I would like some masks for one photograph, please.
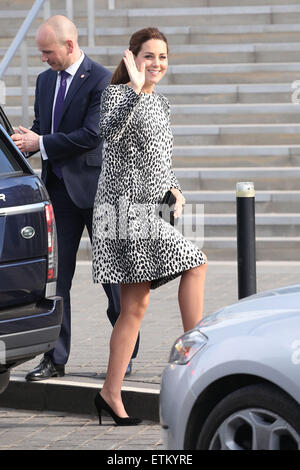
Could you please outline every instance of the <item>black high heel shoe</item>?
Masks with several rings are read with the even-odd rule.
[[[98,392],[94,400],[95,405],[98,413],[99,419],[99,425],[103,424],[102,423],[102,419],[101,412],[102,414],[102,409],[106,410],[114,420],[117,425],[122,426],[130,426],[137,425],[141,423],[141,420],[137,418],[130,417],[122,418],[115,414],[115,413],[112,409],[102,397]]]

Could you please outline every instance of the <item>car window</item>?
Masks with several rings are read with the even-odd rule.
[[[11,152],[1,140],[0,143],[0,176],[3,175],[9,174],[22,171],[22,169],[16,160]]]
[[[8,119],[1,106],[0,107],[0,124],[2,125],[9,135],[10,135],[13,133],[13,129]]]

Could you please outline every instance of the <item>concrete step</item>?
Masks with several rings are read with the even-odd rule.
[[[186,200],[185,211],[187,213],[193,212],[195,204],[200,205],[204,205],[204,214],[229,213],[236,213],[236,192],[233,190],[217,190],[211,191],[207,190],[199,191],[191,191],[185,190],[184,195]],[[281,213],[296,212],[299,210],[300,198],[300,191],[292,191],[288,190],[284,191],[278,190],[271,190],[267,191],[255,191],[255,213]]]
[[[181,146],[175,146],[173,150],[173,163],[175,167],[181,168],[196,167],[196,166],[203,167],[251,167],[286,166],[298,166],[300,155],[300,145],[235,145],[217,145],[195,146],[191,145]]]
[[[183,146],[222,145],[268,145],[271,141],[273,145],[300,144],[300,124],[243,124],[207,125],[176,125],[172,127],[175,145]]]
[[[280,44],[276,43],[270,44],[261,43],[257,44],[220,44],[202,45],[194,44],[172,45],[169,51],[169,64],[199,64],[236,63],[287,62],[295,62],[300,60],[300,43],[294,43]],[[121,60],[124,50],[124,46],[111,48],[90,50],[90,54],[93,59],[105,65],[117,65]]]
[[[273,236],[271,237],[256,237],[256,261],[300,261],[300,237],[277,237]],[[216,261],[214,260],[222,261],[237,260],[237,244],[236,237],[207,237],[206,235],[203,246],[203,249],[207,256],[209,261]]]
[[[123,27],[130,26],[138,28],[154,25],[158,27],[164,25],[177,26],[222,25],[260,24],[293,23],[297,23],[300,19],[300,9],[299,5],[277,5],[273,6],[245,6],[197,8],[150,8],[126,9],[104,10],[96,10],[95,15],[95,23],[96,27]],[[83,26],[86,22],[86,8],[82,12],[76,11],[75,15],[76,25]]]
[[[208,85],[159,85],[156,91],[163,93],[169,99],[171,104],[214,104],[237,103],[287,103],[291,101],[291,83],[267,83],[269,84],[239,85],[232,84]]]
[[[172,45],[169,50],[169,64],[197,64],[252,63],[285,62],[296,62],[300,60],[300,43],[289,43],[285,44],[273,43],[268,44],[264,43],[252,44],[216,44],[206,45],[192,44]],[[122,58],[125,47],[124,44],[119,46],[109,46],[85,47],[84,50],[91,58],[105,66],[112,65],[116,67]],[[40,54],[36,47],[30,46],[28,51],[29,55],[29,62],[31,66],[40,65]],[[12,66],[20,65],[20,52],[18,51],[10,65]],[[0,51],[0,56],[6,52],[6,48],[2,47]]]
[[[190,238],[197,237],[198,241],[202,238],[219,236],[226,237],[236,235],[236,213],[214,213],[216,214],[203,213],[203,207],[200,205],[195,207],[194,213],[184,213],[178,222],[178,229],[186,236]],[[279,236],[281,237],[300,236],[300,213],[257,213],[255,216],[256,236],[261,237],[268,237]]]
[[[249,145],[239,146],[210,145],[206,146],[175,146],[173,150],[173,165],[178,168],[201,167],[215,168],[219,167],[223,168],[248,167],[276,167],[276,165],[282,167],[295,167],[300,166],[300,145],[267,145],[259,146]],[[29,159],[31,166],[35,169],[41,169],[41,160],[39,154],[36,154]]]
[[[7,105],[12,106],[21,106],[22,98],[22,90],[20,86],[16,86],[12,87],[10,86],[6,86],[5,93],[6,91],[6,101]],[[35,86],[30,86],[28,89],[29,101],[29,103],[32,107],[34,104],[35,90]]]
[[[245,24],[232,26],[224,25],[215,26],[211,25],[192,26],[187,22],[185,26],[169,26],[163,25],[159,28],[167,37],[169,45],[178,44],[236,44],[259,43],[270,43],[275,42],[279,43],[300,42],[300,25],[295,22],[291,22],[291,24],[253,24],[249,25]],[[131,35],[136,31],[136,27],[121,27],[117,28],[113,26],[109,27],[96,28],[95,45],[127,45]],[[80,42],[87,45],[87,31],[85,27],[79,29]]]
[[[271,84],[237,85],[164,85],[157,86],[156,90],[166,96],[172,104],[212,104],[245,103],[287,103],[291,102],[292,92],[291,84]],[[6,95],[10,105],[20,105],[21,101],[21,86],[6,86]],[[30,104],[33,104],[35,91],[35,87],[31,86],[28,91],[30,99]]]
[[[174,7],[164,8],[126,8],[121,4],[122,8],[110,10],[96,7],[95,16],[95,27],[135,27],[135,28],[155,25],[159,27],[168,24],[168,26],[200,26],[243,25],[294,24],[299,22],[300,14],[300,9],[299,5],[267,5],[211,7],[189,8],[191,7],[179,8]],[[1,25],[2,37],[5,30],[9,30],[9,20],[16,20],[25,17],[29,8],[21,10],[11,9],[5,10],[3,7],[0,20],[2,19]],[[87,6],[84,2],[74,8],[74,20],[78,27],[87,27]],[[60,3],[54,4],[50,14],[65,13],[65,6]],[[41,8],[37,18],[37,23],[43,18],[44,12]],[[34,24],[32,30],[36,28],[36,24]]]
[[[113,0],[113,2],[109,2],[109,0],[94,0],[95,8],[107,9],[109,4],[115,8],[119,9],[122,8],[149,8],[149,0]],[[239,6],[240,2],[237,0],[185,0],[185,7],[218,7]],[[32,0],[1,0],[1,8],[10,10],[27,9],[31,8],[32,4]],[[294,0],[263,0],[263,5],[292,5],[297,2]],[[76,10],[87,7],[87,0],[73,0],[73,8]],[[182,0],[168,0],[167,2],[168,8],[182,7]],[[51,8],[57,9],[62,8],[62,0],[51,0],[50,3]],[[161,0],[151,0],[151,8],[157,8],[161,7]],[[261,5],[262,1],[260,0],[247,0],[246,4],[249,6],[254,5]]]
[[[173,125],[186,124],[184,125],[203,124],[209,125],[212,124],[253,124],[300,123],[300,119],[299,106],[292,103],[276,103],[246,104],[228,104],[206,105],[197,104],[193,105],[175,105],[171,106],[171,121]]]
[[[141,27],[151,26],[154,24],[158,27],[167,25],[172,26],[226,25],[257,24],[277,24],[298,22],[300,18],[300,5],[234,6],[225,7],[175,8],[124,8],[122,4],[122,8],[110,10],[106,9],[96,9],[95,14],[95,27]],[[87,7],[82,3],[81,9],[76,8],[74,11],[74,20],[78,27],[86,26],[87,18]],[[24,17],[28,10],[2,10],[1,20],[14,19]],[[43,16],[43,9],[41,9],[37,19]],[[51,14],[57,13],[56,8],[52,9]],[[7,21],[2,21],[4,27],[7,27]],[[61,5],[61,10],[65,11],[65,5]]]
[[[1,9],[6,10],[12,10],[29,9],[32,5],[32,1],[28,0],[1,0]]]
[[[96,46],[123,46],[126,48],[129,42],[130,36],[138,29],[135,27],[112,27],[105,28],[107,27],[95,28],[95,33],[94,42]],[[191,43],[190,36],[191,27],[187,26],[182,26],[178,27],[174,26],[162,26],[160,29],[167,37],[169,45]],[[0,30],[0,46],[7,47],[12,41],[15,35],[14,33],[17,29],[18,23],[16,26],[12,25],[14,27]],[[38,25],[42,22],[43,18],[41,17],[33,26],[29,31],[27,35],[27,43],[29,47],[35,47],[35,36]],[[88,47],[88,34],[87,23],[83,26],[78,28],[79,42],[82,47]],[[300,40],[300,33],[297,38]],[[10,20],[11,22],[15,20]]]
[[[222,124],[272,124],[287,123],[291,124],[300,123],[299,107],[292,103],[278,103],[248,104],[241,104],[195,105],[175,105],[171,106],[171,121],[172,125],[190,125],[201,124],[205,125]],[[21,115],[21,108],[17,106],[6,106],[7,116],[16,116]],[[34,116],[32,105],[29,109],[30,116]]]
[[[191,26],[188,20],[184,26],[170,26],[169,20],[159,27],[166,36],[170,45],[197,44],[205,45],[220,44],[275,43],[300,42],[300,24],[292,20],[290,23],[276,24],[249,24],[233,25],[211,25]],[[138,29],[134,26],[121,26],[117,27],[115,23],[110,26],[95,27],[95,45],[120,46],[127,46],[130,36]],[[1,17],[5,19],[0,30],[0,46],[8,47],[15,35],[15,33],[25,17],[27,11],[9,11],[1,11]],[[82,46],[87,46],[88,40],[87,19],[79,21],[83,26],[78,26],[79,37],[79,41]],[[41,12],[32,27],[29,31],[27,37],[27,41],[29,45],[35,46],[35,38],[36,30],[43,19],[43,15]],[[62,10],[58,10],[51,13],[66,13]]]
[[[197,167],[185,168],[175,167],[173,169],[180,183],[183,192],[190,191],[234,191],[236,187],[236,182],[246,181],[250,181],[254,182],[255,191],[300,191],[300,167],[267,167],[269,168],[253,167],[213,168]],[[35,169],[36,173],[40,176],[40,169]]]
[[[255,186],[256,190],[300,190],[300,167],[273,167],[263,168],[259,167],[245,168],[202,168],[196,167],[192,168],[180,168],[176,167],[174,170],[180,182],[183,191],[188,190],[234,190],[238,181],[253,181]]]
[[[242,3],[237,0],[185,0],[184,5],[187,7],[219,7],[238,6]],[[142,8],[149,7],[149,0],[115,0],[115,8]],[[296,2],[296,0],[247,0],[245,3],[249,6],[254,5],[258,6],[262,4],[265,5],[294,5]],[[182,0],[168,0],[167,2],[168,8],[178,7],[182,7]],[[162,3],[161,0],[151,0],[151,8],[160,8]],[[95,5],[99,5],[96,3],[100,0],[95,0]]]
[[[3,107],[13,127],[17,126],[21,124],[22,126],[22,110],[21,106],[9,106],[5,105]],[[34,110],[33,106],[29,106],[28,110],[29,116],[29,122],[28,126],[30,126],[33,120],[34,114]]]
[[[279,60],[275,51],[265,49],[265,53],[262,47],[264,42],[279,43],[296,43],[300,41],[300,25],[252,25],[248,33],[249,26],[245,25],[240,29],[236,26],[232,32],[232,27],[216,26],[215,37],[213,34],[213,27],[209,28],[205,33],[205,26],[200,28],[187,26],[175,27],[165,26],[160,29],[166,34],[170,47],[171,57],[180,62],[181,58],[179,53],[177,58],[172,49],[177,45],[190,45],[192,46],[189,60],[204,60],[211,61],[209,52],[201,55],[191,52],[197,44],[202,44],[202,52],[205,44],[211,48],[216,43],[231,46],[235,44],[239,44],[250,45],[251,49],[248,52],[244,51],[244,54],[248,54],[247,58],[251,59],[250,53],[262,62],[263,56],[268,60]],[[123,48],[127,47],[131,34],[136,31],[136,27],[128,28],[96,28],[95,44],[100,47],[107,46],[109,47],[116,46]],[[14,38],[14,33],[20,25],[22,21],[20,19],[18,24],[13,27],[6,30],[0,29],[0,46],[7,48]],[[29,33],[27,38],[28,46],[35,48],[35,36],[36,30],[43,18],[40,18]],[[79,39],[82,47],[87,48],[87,28],[82,26],[79,30]],[[216,61],[225,60],[223,55],[215,53],[210,56]],[[256,43],[260,44],[260,51],[253,52],[252,45]],[[298,56],[297,51],[289,50],[290,57],[294,58]],[[281,59],[284,60],[284,52],[281,52]],[[287,55],[285,61],[289,60]]]
[[[148,8],[146,7],[156,8],[161,7],[162,3],[160,0],[152,0],[150,3],[149,0],[114,0],[115,8]],[[208,4],[208,0],[186,0],[185,3],[186,7],[205,7],[209,6]],[[169,0],[163,4],[168,4],[168,8],[174,8],[182,6],[182,0]],[[95,6],[98,7],[97,0],[95,0]],[[83,3],[81,0],[81,4]]]
[[[300,42],[300,25],[296,23],[290,24],[266,24],[236,25],[234,27],[225,25],[211,26],[202,25],[200,26],[190,26],[188,22],[185,26],[169,26],[163,25],[159,28],[166,36],[170,46],[178,44],[225,44],[270,43],[275,42],[279,43]],[[96,28],[95,44],[108,46],[128,44],[131,36],[136,30],[136,27],[121,27],[117,28],[112,25],[110,28],[104,27]],[[87,30],[85,26],[79,29],[80,44],[87,44]],[[33,42],[33,33],[29,35],[31,44]]]
[[[216,222],[217,218],[223,217],[223,221],[220,226],[231,224],[236,210],[236,203],[235,189],[237,181],[254,181],[255,191],[255,199],[256,211],[261,225],[285,226],[287,232],[294,229],[291,226],[300,224],[300,215],[298,211],[300,199],[300,189],[298,183],[298,189],[282,189],[280,183],[276,189],[268,188],[267,182],[268,174],[265,175],[265,179],[261,185],[258,177],[253,178],[251,172],[247,171],[243,174],[242,169],[234,169],[227,177],[228,169],[224,169],[224,179],[219,185],[214,182],[218,180],[219,172],[210,168],[211,175],[202,170],[201,188],[194,189],[192,184],[186,184],[186,175],[187,171],[181,173],[175,169],[175,172],[181,184],[186,201],[185,217],[189,226],[192,220],[192,214],[196,211],[200,218],[205,214],[206,219],[205,226],[213,225],[218,226]],[[299,168],[290,168],[289,171],[294,172],[299,181]],[[289,186],[293,186],[291,180],[287,181],[283,174],[283,182],[287,182]],[[225,184],[226,177],[231,179],[230,184]],[[194,171],[192,176],[196,176],[198,172]],[[285,173],[283,168],[280,173]],[[36,174],[41,174],[38,169]],[[266,220],[266,225],[262,222]],[[85,235],[87,238],[87,233],[85,230]],[[264,186],[262,190],[260,186]]]
[[[23,10],[21,9],[28,10],[33,6],[33,0],[1,0],[1,8],[5,10]],[[62,0],[50,0],[50,7],[56,9],[60,9],[64,8],[66,2]],[[96,8],[108,8],[108,0],[94,0]],[[83,6],[87,6],[87,0],[73,0],[73,4],[75,9],[82,8]],[[285,2],[280,2],[283,3]]]
[[[255,217],[256,229],[256,236],[261,237],[270,237],[277,236],[281,237],[300,236],[300,213],[292,213],[278,214],[274,213],[262,214],[258,213]],[[236,235],[236,214],[204,214],[204,227],[205,237],[220,235],[225,236],[232,236]],[[191,215],[184,217],[183,221],[185,228],[187,225],[187,230],[191,229],[193,217]]]
[[[279,84],[269,83],[267,84],[249,84],[241,85],[237,84],[203,85],[158,85],[156,90],[166,96],[172,104],[214,104],[237,103],[286,103],[291,102],[292,90],[291,83],[285,83]]]
[[[208,26],[204,25],[200,27],[195,26],[190,29],[190,42],[193,43],[207,44],[222,43],[234,43],[232,44],[243,43],[276,42],[280,43],[293,42],[298,42],[300,35],[300,28],[296,21],[290,21],[290,23],[281,22],[277,24],[253,24],[249,25],[243,24],[233,26],[221,25],[216,26],[212,25]]]
[[[83,368],[76,365],[83,362],[81,356],[74,368],[68,362],[67,371],[64,377],[46,379],[39,382],[29,382],[24,379],[28,370],[13,369],[8,387],[0,397],[0,407],[5,408],[32,410],[33,415],[38,411],[57,412],[65,414],[87,416],[91,418],[96,415],[96,409],[94,405],[94,399],[95,395],[103,385],[102,375],[95,372],[85,372]],[[160,388],[159,384],[161,371],[157,372],[156,383],[151,383],[148,377],[154,375],[153,368],[149,373],[146,366],[146,379],[138,381],[124,379],[122,386],[122,395],[126,408],[130,414],[146,420],[159,422],[159,396]],[[68,434],[70,430],[69,425],[66,423]],[[104,423],[105,427],[110,426],[108,423]],[[97,370],[98,363],[93,370]]]
[[[292,83],[299,78],[300,65],[297,63],[290,63],[286,63],[232,64],[170,65],[168,71],[161,84],[165,85],[170,84],[174,85],[205,84],[245,84],[284,83],[288,82]]]

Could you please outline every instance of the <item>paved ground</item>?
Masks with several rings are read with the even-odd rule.
[[[109,417],[105,421],[106,425],[99,427],[95,418],[84,416],[73,416],[63,413],[28,412],[0,409],[0,449],[116,449],[120,450],[137,449],[162,449],[162,445],[159,425],[152,422],[147,422],[140,426],[131,428],[121,428],[112,426]],[[101,373],[105,372],[108,358],[108,346],[111,329],[106,316],[106,299],[101,287],[92,284],[90,263],[79,261],[72,290],[73,315],[72,320],[72,347],[70,359],[66,370],[68,379],[96,381],[101,386]],[[141,329],[141,344],[138,357],[134,362],[134,370],[132,376],[125,381],[124,385],[134,382],[146,387],[159,387],[161,374],[167,362],[170,349],[174,340],[182,333],[182,329],[177,301],[178,279],[152,293],[149,307]],[[210,263],[207,273],[205,308],[205,315],[237,300],[237,269],[235,263]],[[257,291],[298,283],[300,278],[300,263],[257,263]],[[15,373],[22,376],[38,363],[39,359],[29,362],[15,369]]]
[[[120,427],[114,426],[109,418],[103,418],[103,423],[100,427],[97,420],[83,416],[74,416],[66,414],[49,412],[38,412],[0,409],[0,450],[106,450],[162,450],[162,444],[160,434],[160,425],[145,421],[142,425],[135,427]]]

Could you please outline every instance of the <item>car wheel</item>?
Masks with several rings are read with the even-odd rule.
[[[4,372],[1,372],[0,375],[0,393],[2,393],[7,387],[9,382],[10,376],[10,371],[8,370]]]
[[[204,423],[199,436],[196,448],[203,450],[300,450],[300,405],[287,395],[274,387],[264,384],[259,384],[244,387],[228,395],[217,404]]]

